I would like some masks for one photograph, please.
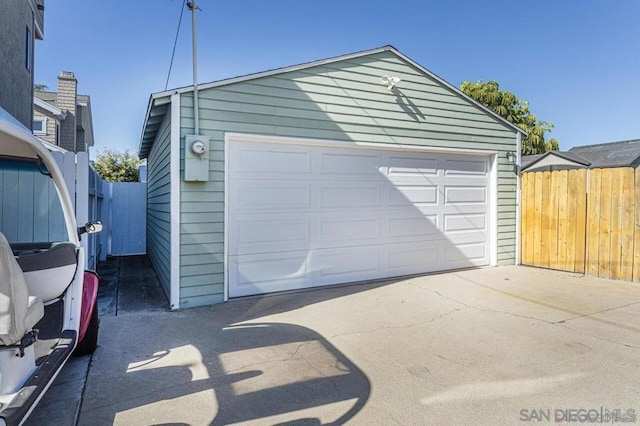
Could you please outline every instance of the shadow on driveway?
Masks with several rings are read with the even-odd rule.
[[[194,424],[269,423],[305,425],[343,424],[356,415],[368,400],[371,390],[368,378],[349,358],[314,330],[300,325],[271,322],[246,323],[269,315],[296,310],[302,307],[385,285],[378,284],[335,287],[330,291],[309,291],[284,295],[249,298],[211,307],[196,308],[172,312],[158,307],[157,302],[146,307],[132,296],[123,296],[122,285],[110,300],[118,300],[117,307],[103,302],[99,347],[93,357],[86,385],[78,424]],[[141,260],[134,269],[136,276],[146,276],[151,265]],[[134,293],[147,294],[149,289],[130,290]]]

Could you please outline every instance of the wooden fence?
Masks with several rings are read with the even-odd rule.
[[[640,281],[640,174],[632,168],[615,168],[611,169],[585,169],[533,172],[523,173],[521,183],[521,264],[588,274],[608,278]]]

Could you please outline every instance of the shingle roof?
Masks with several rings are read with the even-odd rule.
[[[521,159],[521,170],[524,171],[531,168],[542,159],[552,155],[574,162],[578,166],[582,166],[590,168],[631,167],[638,167],[640,164],[640,139],[592,145],[574,147],[567,151],[550,151],[546,153],[524,156]]]
[[[57,92],[34,91],[34,96],[42,100],[51,104],[52,105],[57,106]],[[86,103],[91,97],[87,95],[77,94],[77,102],[81,102]]]
[[[543,154],[538,154],[526,156],[522,157],[520,162],[521,170],[524,171],[532,167],[537,163],[544,158],[551,156],[556,156],[564,159],[574,163],[578,167],[582,166],[584,167],[588,167],[592,164],[589,160],[575,153],[570,152],[566,151],[549,151]]]
[[[34,96],[55,106],[57,106],[57,94],[58,93],[54,92],[34,91]]]
[[[535,155],[530,155],[522,156],[521,158],[520,165],[522,169],[526,169],[530,165],[538,160],[545,155],[543,154],[533,154]]]
[[[625,166],[636,167],[640,164],[640,139],[631,140],[593,145],[573,147],[566,153],[575,154],[587,159],[591,162],[590,168],[623,167]]]

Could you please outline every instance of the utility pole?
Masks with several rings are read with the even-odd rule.
[[[196,0],[192,0],[186,3],[192,14],[192,47],[193,65],[192,63],[193,71],[193,91],[194,113],[194,134],[199,135],[199,107],[198,92],[197,69],[197,34],[196,11],[201,9],[196,4]]]

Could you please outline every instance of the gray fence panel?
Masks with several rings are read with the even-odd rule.
[[[111,206],[111,249],[110,254],[117,255],[123,255],[142,254],[146,252],[146,183],[112,183]]]

